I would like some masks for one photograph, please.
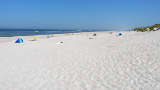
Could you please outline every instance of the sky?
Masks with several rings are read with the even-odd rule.
[[[132,27],[151,25],[153,24],[160,23],[160,0],[0,0],[0,28],[29,28],[33,29],[38,28],[46,28],[50,29],[61,28],[72,29],[76,28],[81,29],[95,29],[118,28],[134,28]]]

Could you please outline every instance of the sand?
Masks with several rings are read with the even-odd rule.
[[[56,35],[51,38],[45,38],[47,37],[44,35],[38,37],[40,38],[36,41],[32,41],[34,36],[21,36],[24,40],[24,44],[18,44],[14,43],[17,37],[1,37],[0,40],[0,90],[160,90],[160,31],[152,32],[129,32],[125,31],[127,32],[122,32],[124,36],[118,36],[118,32],[113,32],[112,34],[108,32],[96,32],[97,36],[92,36],[93,32],[85,33],[68,34]]]

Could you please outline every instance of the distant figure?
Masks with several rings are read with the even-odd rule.
[[[35,32],[38,33],[40,31],[36,30]]]
[[[120,33],[119,32],[119,36],[122,36],[124,34]]]
[[[58,42],[55,44],[61,45],[65,42],[61,41],[59,42]]]
[[[89,39],[94,39],[90,37]]]
[[[47,38],[51,38],[52,36],[53,35],[48,35]]]
[[[110,32],[110,34],[113,34],[113,32]]]
[[[94,32],[93,36],[97,36],[96,32],[95,34]]]

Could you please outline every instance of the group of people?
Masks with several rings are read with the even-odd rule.
[[[23,43],[23,39],[22,38],[18,38],[15,43]],[[38,37],[36,35],[33,40],[34,41],[36,41]],[[122,36],[124,34],[120,33],[119,32],[118,36]],[[53,35],[48,35],[47,38],[51,38],[52,36]],[[94,37],[98,35],[95,33],[91,36],[95,36]],[[90,38],[88,39],[92,39],[94,38]],[[62,41],[61,43],[63,43]]]
[[[24,42],[22,38],[18,38],[15,42],[16,43],[23,43]],[[37,41],[38,37],[36,36],[34,36],[32,41]],[[53,35],[47,35],[47,38],[49,38],[53,37]]]

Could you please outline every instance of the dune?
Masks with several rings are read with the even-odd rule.
[[[93,34],[92,32],[71,34],[66,34],[56,35],[53,37],[48,39],[43,36],[36,41],[32,41],[33,36],[22,36],[24,43],[20,44],[13,43],[17,37],[3,38],[2,36],[0,39],[0,89],[3,90],[160,90],[160,31],[150,32],[132,32],[122,31],[123,35],[118,37],[118,32],[112,32],[114,33],[106,32],[96,32],[96,36],[92,36]]]

